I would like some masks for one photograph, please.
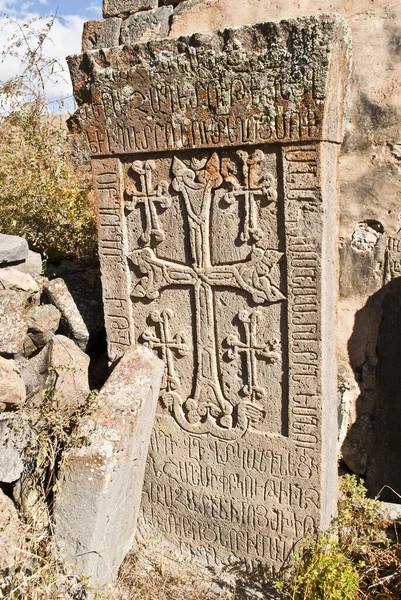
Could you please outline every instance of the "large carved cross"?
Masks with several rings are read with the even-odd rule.
[[[234,406],[224,397],[218,371],[215,332],[215,313],[212,287],[217,286],[229,287],[247,292],[257,304],[277,302],[285,298],[269,277],[270,270],[282,256],[280,251],[253,246],[247,260],[234,264],[212,266],[210,252],[210,223],[212,191],[223,184],[219,156],[215,153],[206,161],[193,161],[194,170],[175,157],[172,166],[173,177],[172,188],[181,193],[184,198],[189,226],[192,266],[183,265],[158,258],[152,248],[137,249],[128,256],[143,275],[133,288],[132,297],[156,299],[162,290],[174,285],[193,285],[195,295],[197,364],[195,378],[196,382],[193,397],[184,401],[176,390],[164,395],[164,402],[170,409],[181,426],[192,433],[210,433],[224,439],[234,439],[244,434],[249,425],[259,422],[264,417],[264,408],[253,400],[246,399]]]

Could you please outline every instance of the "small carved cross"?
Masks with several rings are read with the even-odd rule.
[[[168,392],[174,391],[180,384],[180,380],[175,372],[173,352],[175,352],[181,357],[189,354],[189,349],[186,343],[185,333],[180,332],[176,333],[174,337],[171,336],[170,329],[170,319],[174,317],[174,312],[170,309],[166,309],[161,312],[157,311],[153,311],[150,316],[152,321],[159,324],[159,338],[154,332],[149,329],[145,330],[141,336],[145,345],[152,349],[159,349],[161,358],[165,363],[166,366],[161,387]]]
[[[267,361],[271,363],[276,363],[280,358],[280,350],[279,343],[275,340],[270,341],[266,344],[259,344],[257,341],[258,320],[262,315],[257,311],[248,312],[244,310],[239,312],[238,317],[244,326],[245,338],[244,342],[234,335],[229,335],[226,339],[226,343],[230,347],[227,353],[229,360],[237,360],[243,352],[246,359],[246,373],[247,381],[243,388],[243,393],[253,401],[266,397],[266,392],[265,388],[261,387],[258,382],[257,361],[259,359]]]
[[[164,241],[165,235],[160,225],[156,208],[156,202],[164,209],[170,207],[171,203],[171,198],[168,192],[168,183],[162,180],[154,189],[152,181],[152,173],[155,168],[155,162],[151,160],[146,161],[135,161],[132,163],[131,170],[139,175],[140,183],[139,191],[134,184],[127,187],[126,194],[132,197],[132,202],[126,205],[127,210],[132,210],[140,203],[144,205],[145,217],[145,228],[140,238],[146,244],[150,243],[152,236],[156,242]]]
[[[257,242],[262,239],[263,233],[258,225],[257,206],[256,201],[264,198],[269,203],[277,201],[277,193],[273,176],[268,172],[262,169],[265,159],[263,152],[258,149],[252,155],[243,150],[238,150],[237,154],[240,158],[242,162],[242,167],[245,183],[244,187],[240,184],[235,176],[231,175],[225,180],[232,185],[232,190],[223,194],[221,192],[217,194],[217,197],[223,198],[227,204],[233,204],[236,199],[244,198],[244,218],[243,229],[240,233],[240,240],[245,243],[250,241]]]

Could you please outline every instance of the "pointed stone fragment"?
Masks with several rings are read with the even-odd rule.
[[[60,490],[56,498],[55,515],[56,523],[55,536],[67,559],[76,566],[78,573],[91,577],[94,584],[105,585],[113,580],[124,557],[132,545],[140,503],[148,446],[152,429],[163,369],[163,364],[150,350],[140,346],[132,346],[118,364],[98,396],[97,409],[80,424],[78,434],[84,442],[81,447],[72,449],[65,457],[60,476]]]

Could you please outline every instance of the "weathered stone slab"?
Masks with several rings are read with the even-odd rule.
[[[8,264],[25,260],[28,256],[29,247],[27,241],[23,238],[16,236],[8,235],[4,234],[0,234],[0,264]]]
[[[304,20],[256,25],[213,33],[152,42],[151,46],[143,44],[128,52],[123,47],[91,52],[86,59],[90,63],[84,68],[82,56],[68,57],[69,64],[80,109],[77,119],[86,135],[93,155],[119,154],[273,143],[289,143],[321,140],[342,141],[342,100],[334,103],[326,118],[323,111],[330,101],[326,94],[329,73],[329,52],[334,59],[338,47],[335,38],[339,19],[312,17]],[[344,66],[339,55],[330,70],[330,78]],[[343,89],[337,90],[334,81],[327,94],[345,93]]]
[[[57,278],[50,281],[46,284],[45,288],[53,304],[57,307],[68,326],[72,337],[79,347],[85,352],[87,345],[89,338],[89,333],[86,325],[68,288],[65,282],[61,278]]]
[[[130,348],[115,369],[98,396],[98,408],[92,415],[84,420],[80,426],[79,434],[86,440],[86,444],[68,452],[60,478],[60,491],[57,496],[55,512],[56,522],[55,535],[67,558],[77,566],[78,573],[91,577],[94,583],[105,585],[113,580],[123,559],[133,543],[140,502],[147,453],[164,366],[147,348],[139,346]]]
[[[142,530],[216,568],[238,562],[274,570],[280,568],[291,552],[294,542],[312,530],[327,528],[336,506],[336,393],[335,348],[337,162],[349,65],[349,32],[342,18],[328,15],[266,24],[92,52],[69,60],[76,96],[81,108],[77,118],[90,143],[97,202],[104,305],[110,359],[117,360],[134,340],[145,343],[164,359],[166,366],[157,423],[153,433],[144,488]]]
[[[158,6],[158,0],[103,0],[103,18],[112,17],[122,15],[130,14],[142,11],[153,9]]]

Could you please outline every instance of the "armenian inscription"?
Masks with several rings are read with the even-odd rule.
[[[142,529],[211,566],[223,566],[240,561],[251,568],[264,564],[273,571],[283,564],[297,539],[328,525],[335,506],[336,434],[334,328],[336,244],[335,231],[336,167],[349,63],[348,28],[338,16],[322,16],[278,23],[267,23],[220,32],[97,51],[69,59],[79,109],[76,118],[91,147],[98,208],[99,244],[110,360],[120,357],[132,342],[142,342],[159,355],[165,363],[158,413],[153,433],[143,494]]]

